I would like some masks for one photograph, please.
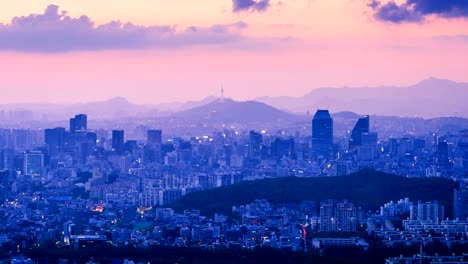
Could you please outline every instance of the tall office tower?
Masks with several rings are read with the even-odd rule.
[[[261,151],[262,147],[263,137],[261,134],[254,131],[250,131],[249,138],[250,143],[249,141],[248,157],[251,158],[260,158],[261,156]]]
[[[328,200],[320,203],[320,232],[334,232],[336,229],[336,221],[334,213],[334,201],[332,200]]]
[[[24,154],[24,174],[27,175],[38,176],[42,175],[42,173],[44,166],[44,154],[39,151],[31,151]]]
[[[335,212],[336,224],[336,231],[339,232],[356,232],[357,215],[356,210],[354,204],[345,200],[336,204]]]
[[[181,161],[182,161],[188,164],[189,162],[192,157],[192,145],[190,141],[182,141],[179,143],[179,147],[177,152],[178,160]]]
[[[9,186],[10,171],[8,170],[0,170],[0,202],[3,203],[5,198],[7,197],[7,193],[9,193],[4,190],[6,190],[6,186]]]
[[[294,138],[287,139],[277,138],[270,144],[271,154],[272,156],[277,158],[281,158],[284,156],[290,157],[294,156],[295,152],[295,145]]]
[[[465,180],[463,180],[459,182],[459,187],[454,189],[454,218],[458,218],[459,219],[464,220],[468,219],[468,182]]]
[[[162,144],[162,130],[148,130],[147,133],[147,144],[150,146],[161,146]]]
[[[86,132],[87,130],[87,115],[83,114],[79,114],[74,117],[75,118],[70,118],[70,131],[71,133],[82,132]]]
[[[66,132],[65,128],[64,128],[56,127],[58,128],[49,129],[45,129],[45,142],[49,149],[50,153],[54,154],[55,153],[64,147],[65,143],[65,136]]]
[[[83,132],[87,131],[87,115],[83,114],[80,114],[75,116],[75,130],[78,131],[83,131]]]
[[[13,170],[14,166],[15,154],[13,149],[9,148],[5,148],[1,150],[0,151],[1,155],[0,156],[0,168],[2,169],[9,170]]]
[[[361,137],[360,144],[357,148],[357,156],[358,160],[362,161],[366,161],[372,160],[376,157],[377,147],[377,133],[370,133],[364,132],[366,133],[361,133]]]
[[[123,152],[124,146],[124,131],[122,130],[113,130],[112,133],[112,148],[118,153],[119,153]]]
[[[352,151],[356,149],[357,147],[361,145],[361,135],[364,133],[369,133],[369,117],[367,114],[366,116],[359,118],[352,131],[351,136],[349,140],[349,150]]]
[[[449,156],[448,143],[444,141],[440,141],[438,144],[437,149],[437,161],[438,165],[447,169],[448,169],[450,165],[449,162]]]
[[[333,120],[330,115],[328,110],[317,110],[314,116],[312,123],[312,152],[315,157],[322,156],[329,159],[333,156]]]

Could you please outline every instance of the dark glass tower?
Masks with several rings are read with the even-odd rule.
[[[330,115],[328,110],[317,110],[312,121],[312,152],[314,157],[322,156],[328,159],[332,157],[333,153],[333,120]]]
[[[121,153],[123,151],[124,147],[124,131],[122,130],[113,130],[112,133],[112,147],[117,153]]]
[[[82,132],[86,132],[87,130],[87,115],[83,114],[78,114],[80,115],[75,115],[75,117],[70,119],[70,131],[71,133]]]
[[[454,190],[454,219],[458,218],[461,220],[468,219],[468,182],[465,180],[463,180],[459,182],[459,186]]]
[[[45,129],[45,142],[48,146],[51,153],[56,153],[58,150],[63,148],[65,144],[65,136],[66,132],[65,128],[55,128],[51,129]]]
[[[350,151],[354,150],[358,147],[361,146],[361,137],[363,133],[369,133],[369,116],[363,116],[358,120],[352,131],[351,136],[349,140],[349,149]]]
[[[147,144],[151,146],[161,146],[162,144],[162,130],[148,130],[147,133]]]
[[[249,145],[249,152],[248,154],[249,158],[260,158],[261,156],[261,145],[263,141],[263,137],[261,134],[254,131],[250,131],[250,135],[249,136],[250,140]]]

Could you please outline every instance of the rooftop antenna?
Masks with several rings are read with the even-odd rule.
[[[224,88],[222,84],[221,85],[221,100],[224,101]]]

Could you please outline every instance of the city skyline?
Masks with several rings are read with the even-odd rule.
[[[10,102],[19,103],[32,102],[71,103],[103,100],[118,96],[126,97],[132,102],[144,104],[178,101],[198,100],[209,95],[219,95],[220,86],[225,87],[227,97],[244,100],[266,95],[273,96],[300,96],[318,87],[409,85],[430,77],[444,78],[467,83],[466,74],[468,22],[466,4],[459,1],[445,1],[441,7],[434,1],[397,1],[397,5],[387,1],[312,1],[300,0],[291,2],[265,1],[220,1],[206,0],[197,3],[165,2],[112,2],[112,8],[107,8],[109,1],[64,1],[48,2],[36,1],[13,2],[2,7],[0,14],[0,37],[6,40],[0,46],[0,59],[8,62],[1,65],[4,92],[1,103]]]

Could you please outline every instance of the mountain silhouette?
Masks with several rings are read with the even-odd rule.
[[[235,123],[256,122],[261,122],[266,123],[270,122],[291,121],[300,119],[300,116],[283,111],[263,103],[254,101],[245,101],[241,102],[228,99],[219,99],[204,105],[180,112],[175,114],[175,117],[182,118],[189,120],[203,120],[219,122]]]
[[[286,109],[290,111],[304,113],[307,111],[313,112],[317,109],[323,108],[328,109],[332,112],[352,111],[358,113],[371,113],[376,115],[407,116],[426,117],[424,118],[455,116],[468,117],[468,104],[465,102],[468,97],[468,83],[459,83],[448,80],[432,78],[422,81],[414,85],[402,87],[390,86],[355,88],[350,87],[340,88],[323,88],[315,89],[302,97],[261,97],[254,100],[262,102],[281,109]]]

